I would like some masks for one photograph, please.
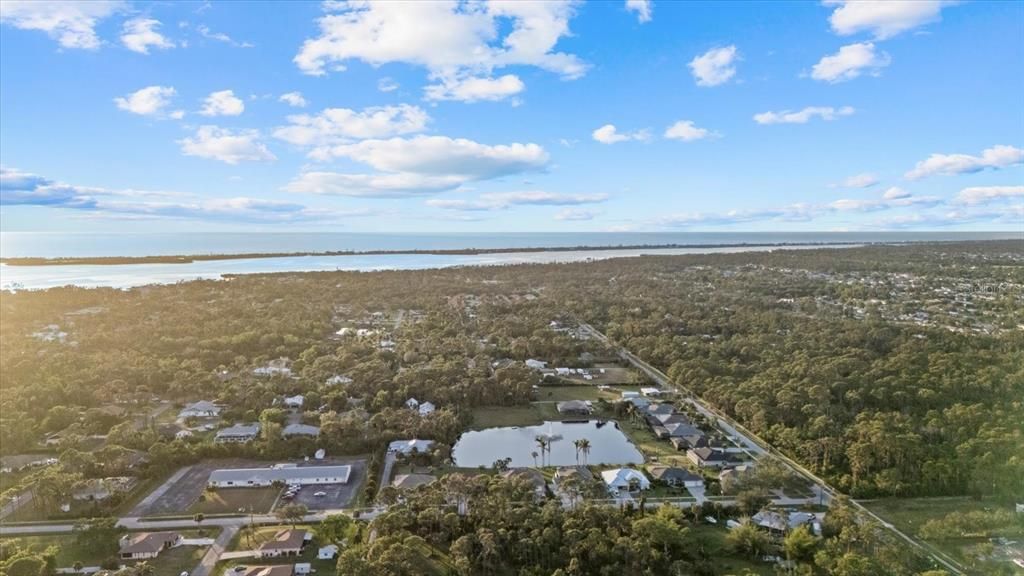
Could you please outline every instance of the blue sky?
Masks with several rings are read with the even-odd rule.
[[[1024,73],[1024,3],[978,2],[671,3],[667,2],[538,3],[354,2],[264,3],[22,2],[6,0],[0,6],[0,226],[6,231],[342,230],[347,231],[869,230],[874,229],[1018,230],[1024,228]]]

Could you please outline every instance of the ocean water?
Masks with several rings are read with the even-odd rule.
[[[709,232],[547,233],[380,234],[372,233],[206,233],[172,234],[163,233],[103,234],[17,232],[0,232],[0,257],[49,257],[128,256],[264,253],[389,250],[433,250],[479,248],[519,248],[646,245],[718,246],[736,244],[823,243],[852,243],[1024,238],[1024,233],[1019,232]]]
[[[751,233],[714,232],[702,233],[535,233],[459,234],[244,233],[150,234],[69,234],[0,232],[0,257],[65,257],[175,255],[391,250],[445,250],[475,248],[540,248],[594,246],[598,247],[676,245],[687,247],[590,250],[567,250],[481,254],[359,254],[335,256],[292,256],[204,261],[169,264],[26,266],[0,265],[0,290],[32,290],[63,286],[127,288],[151,284],[162,284],[199,279],[220,279],[227,275],[258,273],[348,270],[405,270],[467,266],[568,262],[657,254],[663,255],[771,250],[778,244],[790,244],[789,248],[844,247],[866,243],[997,239],[1014,238],[1024,240],[1024,233],[974,232],[879,232]]]

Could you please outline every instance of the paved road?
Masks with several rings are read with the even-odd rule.
[[[199,564],[191,573],[192,576],[209,576],[234,537],[238,532],[240,527],[236,525],[224,527],[220,534],[204,555]]]
[[[386,452],[383,463],[381,477],[378,486],[378,495],[385,486],[390,485],[391,472],[397,457],[397,453],[391,452]]]
[[[661,386],[682,393],[686,402],[690,403],[702,414],[714,422],[731,437],[733,441],[750,453],[759,457],[770,455],[783,463],[796,473],[812,483],[817,499],[826,506],[839,492],[822,479],[746,429],[732,419],[705,403],[691,391],[673,382],[662,372],[623,348],[613,343],[603,334],[588,324],[580,323],[580,330],[610,346],[617,348],[621,357],[646,374]],[[851,500],[851,505],[876,521],[908,544],[931,557],[934,561],[954,574],[962,576],[965,572],[961,564],[943,552],[921,542],[908,535],[882,519],[859,503]]]

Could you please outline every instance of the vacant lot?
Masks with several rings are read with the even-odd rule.
[[[282,491],[281,487],[266,487],[264,488],[223,488],[212,491],[206,491],[191,507],[187,512],[191,513],[218,514],[243,512],[262,513],[269,512]]]

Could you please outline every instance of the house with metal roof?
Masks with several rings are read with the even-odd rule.
[[[215,442],[222,443],[244,443],[252,441],[258,437],[261,428],[259,423],[253,423],[251,424],[238,424],[219,430],[215,436]]]

